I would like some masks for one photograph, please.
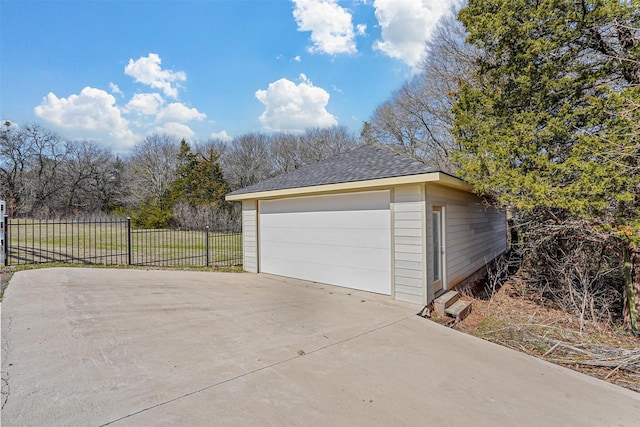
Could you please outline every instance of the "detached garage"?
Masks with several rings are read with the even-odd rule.
[[[506,246],[505,215],[487,206],[464,181],[436,170],[423,163],[371,146],[363,146],[354,150],[230,193],[226,200],[242,202],[244,257],[244,270],[251,272],[262,272],[335,285],[389,295],[399,300],[422,304],[432,301],[436,295],[462,282],[504,251]]]

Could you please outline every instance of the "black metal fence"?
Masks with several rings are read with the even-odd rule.
[[[48,220],[10,219],[5,217],[5,265],[31,264],[55,262],[118,265],[163,266],[167,267],[186,266],[233,266],[242,264],[242,239],[241,230],[227,227],[224,232],[211,231],[208,227],[204,230],[142,229],[132,229],[130,219],[64,220]]]

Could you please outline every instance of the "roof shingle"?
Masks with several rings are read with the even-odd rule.
[[[385,149],[366,145],[321,161],[269,179],[235,191],[228,195],[237,195],[258,192],[352,182],[438,172],[438,170],[423,163],[391,152]]]

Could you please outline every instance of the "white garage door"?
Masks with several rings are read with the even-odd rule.
[[[372,191],[335,195],[313,196],[261,201],[259,207],[260,271],[273,274],[336,285],[390,295],[391,291],[390,266],[390,201],[389,191]]]

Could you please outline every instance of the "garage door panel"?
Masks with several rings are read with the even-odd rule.
[[[329,212],[273,213],[260,212],[264,215],[268,215],[269,227],[286,229],[293,228],[306,228],[310,227],[324,229],[355,229],[380,228],[382,224],[385,229],[389,230],[388,212],[376,210],[356,211],[350,211]]]
[[[275,274],[337,285],[386,294],[390,294],[391,287],[390,260],[390,216],[388,191],[369,192],[322,196],[314,196],[262,201],[259,208],[260,271]]]
[[[383,294],[390,295],[389,288],[386,283],[380,280],[380,271],[375,271],[368,269],[358,269],[351,266],[333,266],[328,269],[326,265],[305,261],[298,261],[287,270],[286,274],[274,272],[270,274],[282,275],[288,277],[294,277],[299,279],[312,281],[346,287],[361,290]],[[357,280],[349,280],[355,278],[353,273],[357,274]],[[388,275],[388,272],[383,273]]]
[[[388,191],[378,191],[374,192],[368,192],[374,197],[360,197],[363,193],[349,193],[325,196],[308,196],[274,200],[275,201],[261,201],[261,212],[266,214],[285,213],[300,213],[307,212],[311,213],[330,212],[335,212],[335,207],[339,205],[339,211],[346,211],[379,210],[381,197],[377,197],[372,193],[385,193],[389,194]],[[331,198],[329,204],[326,198]]]
[[[295,229],[269,229],[265,231],[262,237],[262,241],[268,243],[272,242],[277,243],[295,243],[315,245],[325,245],[341,247],[349,247],[380,248],[384,249],[388,248],[388,238],[386,238],[376,229],[367,229],[364,233],[360,230],[348,229],[340,229],[335,233],[331,233],[324,229],[317,228],[313,229],[305,229],[300,227]],[[386,229],[382,231],[386,234]]]
[[[270,256],[263,257],[262,264],[263,272],[268,268],[276,268],[280,263],[289,261],[294,262],[302,261],[325,265],[328,267],[334,267],[344,265],[355,268],[366,268],[379,271],[389,271],[385,266],[388,262],[389,253],[387,249],[380,248],[378,249],[358,250],[351,247],[343,247],[331,245],[309,245],[297,243],[286,243],[274,242],[269,248],[272,253]],[[344,260],[348,260],[347,264]]]

